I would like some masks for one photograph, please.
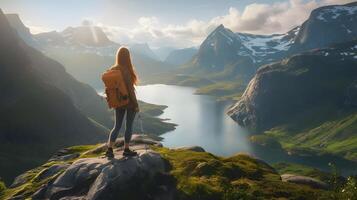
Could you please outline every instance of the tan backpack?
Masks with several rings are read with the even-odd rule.
[[[119,70],[112,69],[108,70],[102,74],[102,81],[104,82],[105,86],[106,99],[108,104],[109,108],[119,108],[125,106],[129,103],[129,99],[128,92],[123,76],[120,70]]]

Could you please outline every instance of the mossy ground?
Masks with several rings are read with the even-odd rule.
[[[327,115],[328,117],[322,115],[327,120],[320,120],[322,117],[317,116],[309,121],[310,117],[304,120],[296,120],[292,123],[281,125],[264,132],[265,135],[274,138],[280,142],[284,149],[293,150],[307,150],[320,154],[326,153],[340,156],[353,161],[357,161],[357,112],[350,112],[341,114],[334,113]]]
[[[185,150],[172,150],[165,148],[157,148],[153,148],[160,153],[164,158],[168,160],[172,168],[171,173],[177,180],[177,188],[181,193],[183,199],[319,199],[326,199],[327,191],[318,190],[312,189],[308,187],[290,183],[284,183],[280,180],[280,176],[275,169],[264,163],[247,155],[239,154],[226,158],[218,157],[209,153],[203,152],[196,152]]]
[[[24,177],[26,181],[25,183],[19,186],[12,188],[6,188],[0,196],[0,199],[10,199],[20,195],[24,197],[29,197],[39,189],[42,185],[47,183],[55,178],[64,171],[59,172],[56,174],[50,177],[40,180],[37,179],[37,177],[42,171],[47,169],[55,164],[59,164],[59,162],[50,162],[31,170],[27,171],[24,175]]]
[[[25,183],[13,188],[2,189],[4,190],[1,193],[2,183],[0,181],[0,199],[10,199],[16,196],[20,195],[26,198],[28,198],[39,189],[42,185],[47,183],[59,176],[64,170],[58,172],[52,176],[46,178],[41,180],[37,178],[43,171],[49,168],[54,165],[59,164],[70,164],[77,160],[81,158],[96,157],[100,156],[104,152],[92,153],[88,153],[92,150],[100,146],[102,144],[98,144],[94,145],[86,145],[74,146],[67,148],[66,154],[72,154],[76,153],[81,154],[76,158],[65,161],[50,161],[38,167],[28,171],[23,174],[23,176],[26,181]]]
[[[168,160],[171,166],[170,173],[177,181],[177,187],[180,199],[272,199],[322,199],[330,192],[312,189],[308,187],[290,183],[285,183],[281,182],[279,174],[270,166],[261,161],[244,154],[239,154],[226,158],[216,156],[206,152],[196,152],[185,150],[171,150],[166,148],[150,147],[154,150],[160,153],[164,158]],[[69,147],[67,153],[79,153],[80,157],[66,161],[52,161],[25,173],[26,182],[18,187],[5,189],[2,194],[0,189],[0,199],[9,199],[18,195],[22,195],[27,199],[43,185],[58,177],[64,171],[61,171],[54,175],[45,179],[39,181],[36,178],[41,172],[56,164],[65,163],[71,163],[80,158],[102,156],[103,150],[92,154],[92,150],[101,145],[88,145]]]
[[[250,141],[254,144],[256,144],[269,148],[277,149],[281,149],[282,148],[279,142],[274,138],[267,135],[254,135],[250,137]]]
[[[6,186],[4,182],[0,181],[0,194],[1,196],[6,189]]]

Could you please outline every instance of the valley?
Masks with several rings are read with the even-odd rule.
[[[0,9],[0,89],[0,169],[0,194],[9,198],[58,195],[56,187],[76,196],[107,195],[96,189],[96,181],[103,181],[98,175],[108,169],[110,162],[102,158],[104,151],[104,143],[113,124],[113,111],[109,109],[103,96],[104,86],[100,75],[114,63],[117,49],[121,46],[127,46],[131,53],[132,60],[139,77],[140,85],[136,87],[140,108],[140,115],[134,120],[135,146],[141,152],[140,157],[150,164],[157,161],[160,176],[165,174],[164,195],[179,195],[181,199],[201,199],[201,195],[206,199],[265,198],[306,199],[318,197],[329,199],[334,186],[329,182],[332,176],[346,184],[345,176],[356,177],[357,167],[357,1],[341,5],[324,6],[314,9],[303,23],[285,32],[266,35],[233,31],[222,24],[215,26],[198,45],[183,48],[167,46],[153,48],[149,43],[122,43],[112,41],[107,31],[100,26],[89,24],[68,27],[61,30],[32,34],[17,14],[4,14]],[[90,182],[91,188],[81,186],[81,190],[67,189],[52,182],[66,175],[73,178],[69,171],[79,165],[82,158],[89,164],[98,162],[96,174]],[[304,181],[312,179],[321,188],[294,182],[285,185],[291,174],[303,176]],[[60,171],[55,167],[53,173],[45,179],[38,178],[44,172],[52,170],[52,166],[61,166]],[[147,184],[162,192],[155,178]],[[14,181],[20,183],[5,190],[19,174],[24,174]],[[122,144],[118,139],[115,153],[121,152]],[[76,155],[64,160],[57,160],[57,156]],[[110,188],[107,184],[118,184],[108,181],[103,183],[109,192]],[[285,193],[269,185],[286,188]],[[334,167],[341,174],[330,174]],[[148,170],[138,164],[136,170]],[[53,162],[48,160],[51,156],[56,158]],[[156,170],[143,173],[156,174]]]

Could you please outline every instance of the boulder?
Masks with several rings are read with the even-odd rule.
[[[75,154],[71,154],[59,156],[54,156],[48,161],[65,161],[73,159],[78,157],[81,155],[78,153],[73,153]]]
[[[9,188],[14,188],[19,186],[27,182],[28,181],[26,173],[25,173],[23,174],[22,174],[16,177],[13,182],[10,186]]]
[[[137,150],[139,156],[131,157],[122,157],[122,150],[118,149],[114,151],[115,159],[108,159],[103,157],[89,158],[85,158],[79,159],[66,168],[66,170],[52,182],[39,189],[32,197],[34,199],[48,199],[77,200],[84,199],[88,200],[105,199],[130,199],[135,197],[135,199],[146,199],[150,196],[160,196],[163,189],[167,190],[174,190],[174,182],[168,172],[169,170],[168,163],[157,153],[149,149],[145,149],[144,145],[136,145],[132,148]],[[53,168],[49,171],[54,171],[64,168],[58,166]],[[52,174],[44,171],[42,176]],[[137,193],[138,190],[147,192]],[[164,192],[167,194],[171,192]]]
[[[52,176],[56,174],[62,170],[64,170],[70,166],[69,164],[56,164],[52,166],[46,169],[45,169],[39,173],[35,179],[35,181],[39,181]]]
[[[285,174],[281,175],[282,182],[288,182],[298,184],[307,185],[313,188],[320,189],[329,189],[328,184],[325,183],[321,181],[314,178],[309,177],[305,176],[290,174]]]

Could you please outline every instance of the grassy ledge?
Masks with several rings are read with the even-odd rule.
[[[206,152],[196,152],[185,150],[173,150],[165,148],[161,148],[155,147],[154,149],[160,153],[164,158],[168,160],[172,167],[171,174],[177,179],[177,187],[183,199],[261,199],[327,199],[328,193],[327,191],[312,189],[308,187],[291,183],[282,182],[279,175],[274,168],[261,161],[244,154],[239,154],[226,158],[216,156]]]

